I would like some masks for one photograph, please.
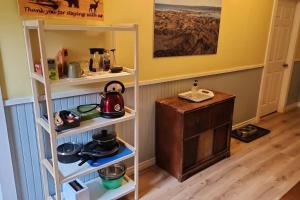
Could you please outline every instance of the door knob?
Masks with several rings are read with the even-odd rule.
[[[282,66],[285,68],[287,68],[289,65],[286,63],[285,62]]]

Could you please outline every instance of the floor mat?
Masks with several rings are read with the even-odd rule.
[[[237,139],[243,142],[244,142],[248,143],[253,141],[261,137],[270,133],[270,130],[266,129],[250,124],[248,125],[247,125],[235,130],[233,130],[231,135],[232,137]]]

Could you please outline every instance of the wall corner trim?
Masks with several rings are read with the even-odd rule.
[[[230,68],[226,69],[210,71],[206,72],[197,73],[182,75],[174,76],[166,78],[148,80],[140,81],[140,86],[145,86],[164,83],[169,82],[182,80],[196,78],[204,77],[223,74],[255,69],[259,68],[263,68],[265,66],[262,64],[258,64],[254,65],[251,65],[235,67]],[[53,93],[52,99],[57,99],[75,96],[85,95],[97,93],[100,91],[99,88],[91,88],[87,89],[76,89],[69,91],[57,92]],[[33,101],[33,97],[31,96],[26,96],[28,97],[23,97],[13,98],[5,100],[4,105],[7,106],[12,106],[20,104],[32,103]],[[133,83],[128,83],[124,85],[128,88],[133,87]]]

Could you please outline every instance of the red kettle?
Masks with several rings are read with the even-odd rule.
[[[124,84],[119,81],[112,81],[108,83],[107,83],[104,88],[104,93],[101,93],[101,103],[100,101],[101,116],[105,118],[116,118],[121,117],[125,115],[125,111],[124,100],[122,95],[125,91],[125,87]],[[117,84],[121,86],[121,92],[117,91],[115,87],[112,88],[112,90],[108,91],[108,87],[112,85],[113,84]]]

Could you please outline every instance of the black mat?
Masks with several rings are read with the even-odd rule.
[[[242,137],[239,133],[238,135],[238,128],[237,130],[233,130],[231,135],[232,137],[237,139],[243,142],[248,143],[252,142],[252,141],[257,139],[261,137],[270,133],[270,130],[266,129],[250,124],[248,125],[247,125],[243,127],[240,128],[244,128],[250,126],[257,128],[257,132],[256,130],[253,134],[246,137]]]

